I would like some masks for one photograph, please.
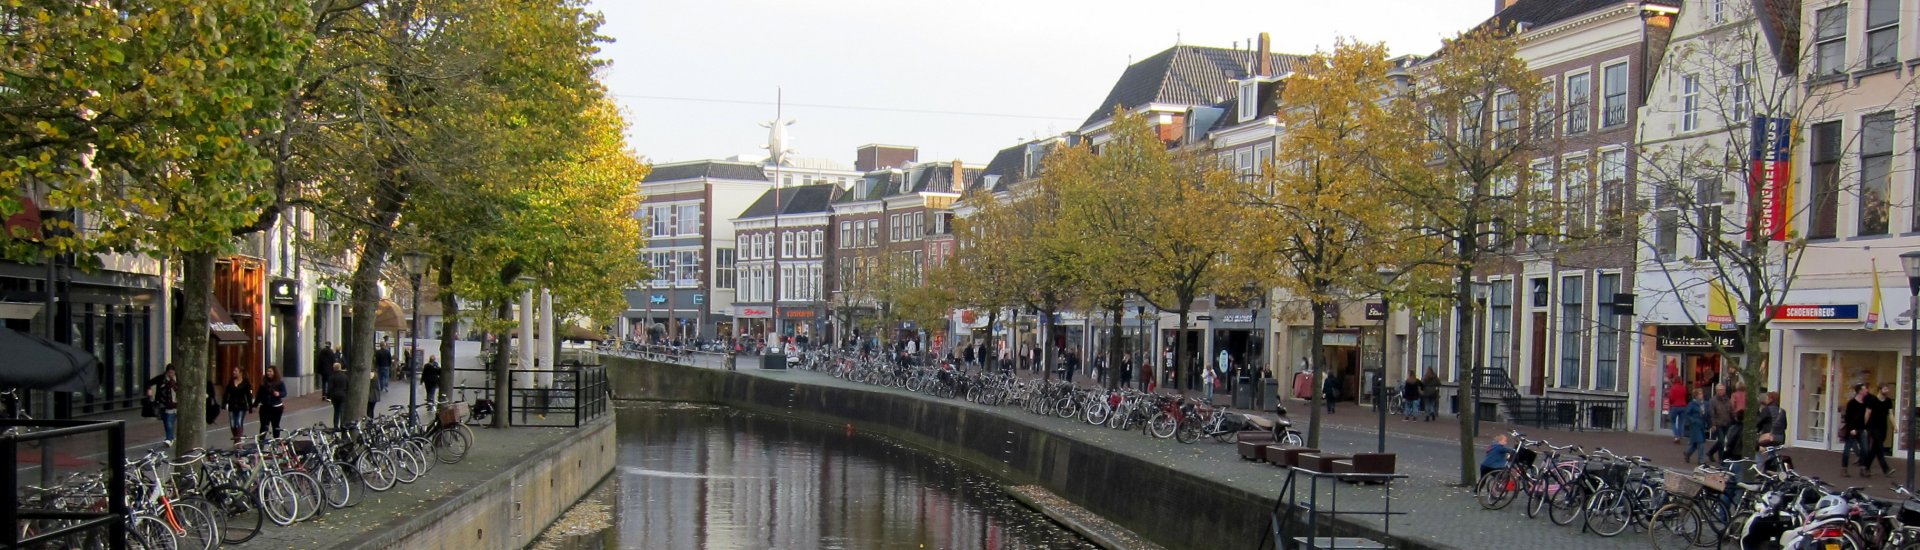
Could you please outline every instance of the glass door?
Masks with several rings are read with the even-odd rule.
[[[1838,350],[1833,353],[1834,369],[1840,380],[1835,386],[1835,405],[1831,410],[1840,411],[1847,400],[1852,398],[1854,384],[1863,384],[1869,392],[1874,392],[1877,396],[1879,385],[1886,384],[1897,385],[1899,381],[1899,351]],[[1890,444],[1897,443],[1891,433],[1886,436],[1886,442]],[[1890,431],[1898,432],[1898,421],[1889,426]],[[1895,406],[1894,411],[1902,410]]]
[[[1798,416],[1793,423],[1794,437],[1802,446],[1824,449],[1832,447],[1828,428],[1837,403],[1829,400],[1828,356],[1823,353],[1809,353],[1800,355],[1800,377],[1797,398]]]

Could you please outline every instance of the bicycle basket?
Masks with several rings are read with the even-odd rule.
[[[439,410],[437,420],[440,425],[445,426],[457,424],[464,404],[462,403],[454,403]]]
[[[1625,463],[1609,463],[1596,475],[1610,486],[1616,487],[1620,487],[1624,486],[1630,470],[1630,466]]]
[[[1513,464],[1522,467],[1526,467],[1531,466],[1537,457],[1537,453],[1531,449],[1523,448],[1515,452],[1512,460]]]
[[[1715,472],[1698,477],[1704,488],[1716,492],[1725,492],[1728,485],[1731,479],[1731,474],[1727,472]]]
[[[1677,471],[1669,470],[1665,472],[1663,486],[1668,493],[1673,495],[1691,498],[1699,495],[1703,488],[1700,478]]]

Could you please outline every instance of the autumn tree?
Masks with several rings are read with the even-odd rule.
[[[1375,270],[1410,263],[1403,252],[1402,222],[1394,203],[1375,175],[1383,164],[1412,163],[1419,150],[1414,129],[1398,121],[1386,102],[1395,91],[1385,46],[1341,41],[1332,52],[1319,52],[1296,64],[1294,74],[1287,78],[1277,117],[1283,131],[1272,163],[1260,176],[1242,178],[1235,189],[1246,222],[1237,241],[1236,263],[1256,267],[1248,276],[1285,290],[1309,304],[1313,322],[1308,353],[1314,373],[1327,373],[1322,342],[1327,318],[1345,300],[1379,287]],[[1308,446],[1318,445],[1324,403],[1322,391],[1313,391]]]
[[[987,320],[987,338],[982,348],[986,354],[995,354],[997,349],[993,327],[998,325],[1002,310],[1022,305],[1021,266],[1010,260],[1019,229],[1015,224],[1024,223],[1009,212],[1013,207],[1005,202],[1012,197],[976,190],[965,195],[960,202],[971,207],[972,214],[955,221],[957,248],[952,258],[935,272],[934,284],[951,290],[957,305],[985,310]],[[983,364],[991,364],[990,360],[982,359]]]

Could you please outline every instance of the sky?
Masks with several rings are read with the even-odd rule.
[[[971,164],[986,164],[997,150],[1025,140],[1076,129],[1100,102],[1127,65],[1179,44],[1242,48],[1262,31],[1270,33],[1273,52],[1304,54],[1331,49],[1339,37],[1386,44],[1394,55],[1432,52],[1443,39],[1491,16],[1494,0],[1293,0],[1176,2],[1048,0],[592,0],[605,17],[603,57],[612,62],[601,77],[627,113],[629,146],[655,164],[764,153],[768,130],[759,125],[776,117],[776,93],[782,98],[792,148],[798,157],[829,158],[851,166],[857,146],[872,143],[917,146],[922,161],[962,160]]]

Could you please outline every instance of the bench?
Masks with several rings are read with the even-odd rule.
[[[1312,453],[1302,453],[1294,459],[1297,467],[1316,472],[1327,473],[1334,473],[1335,462],[1352,458],[1350,456],[1334,453],[1327,453],[1316,452]]]
[[[1332,473],[1381,474],[1395,474],[1396,455],[1391,453],[1357,453],[1347,459],[1334,461]]]
[[[1267,462],[1277,467],[1292,467],[1298,465],[1299,457],[1304,454],[1321,452],[1319,449],[1304,447],[1290,447],[1278,444],[1269,446],[1264,449],[1264,457]]]
[[[1258,461],[1264,460],[1262,453],[1262,448],[1275,442],[1272,433],[1264,430],[1248,430],[1235,433],[1236,443],[1240,457],[1245,460]]]

